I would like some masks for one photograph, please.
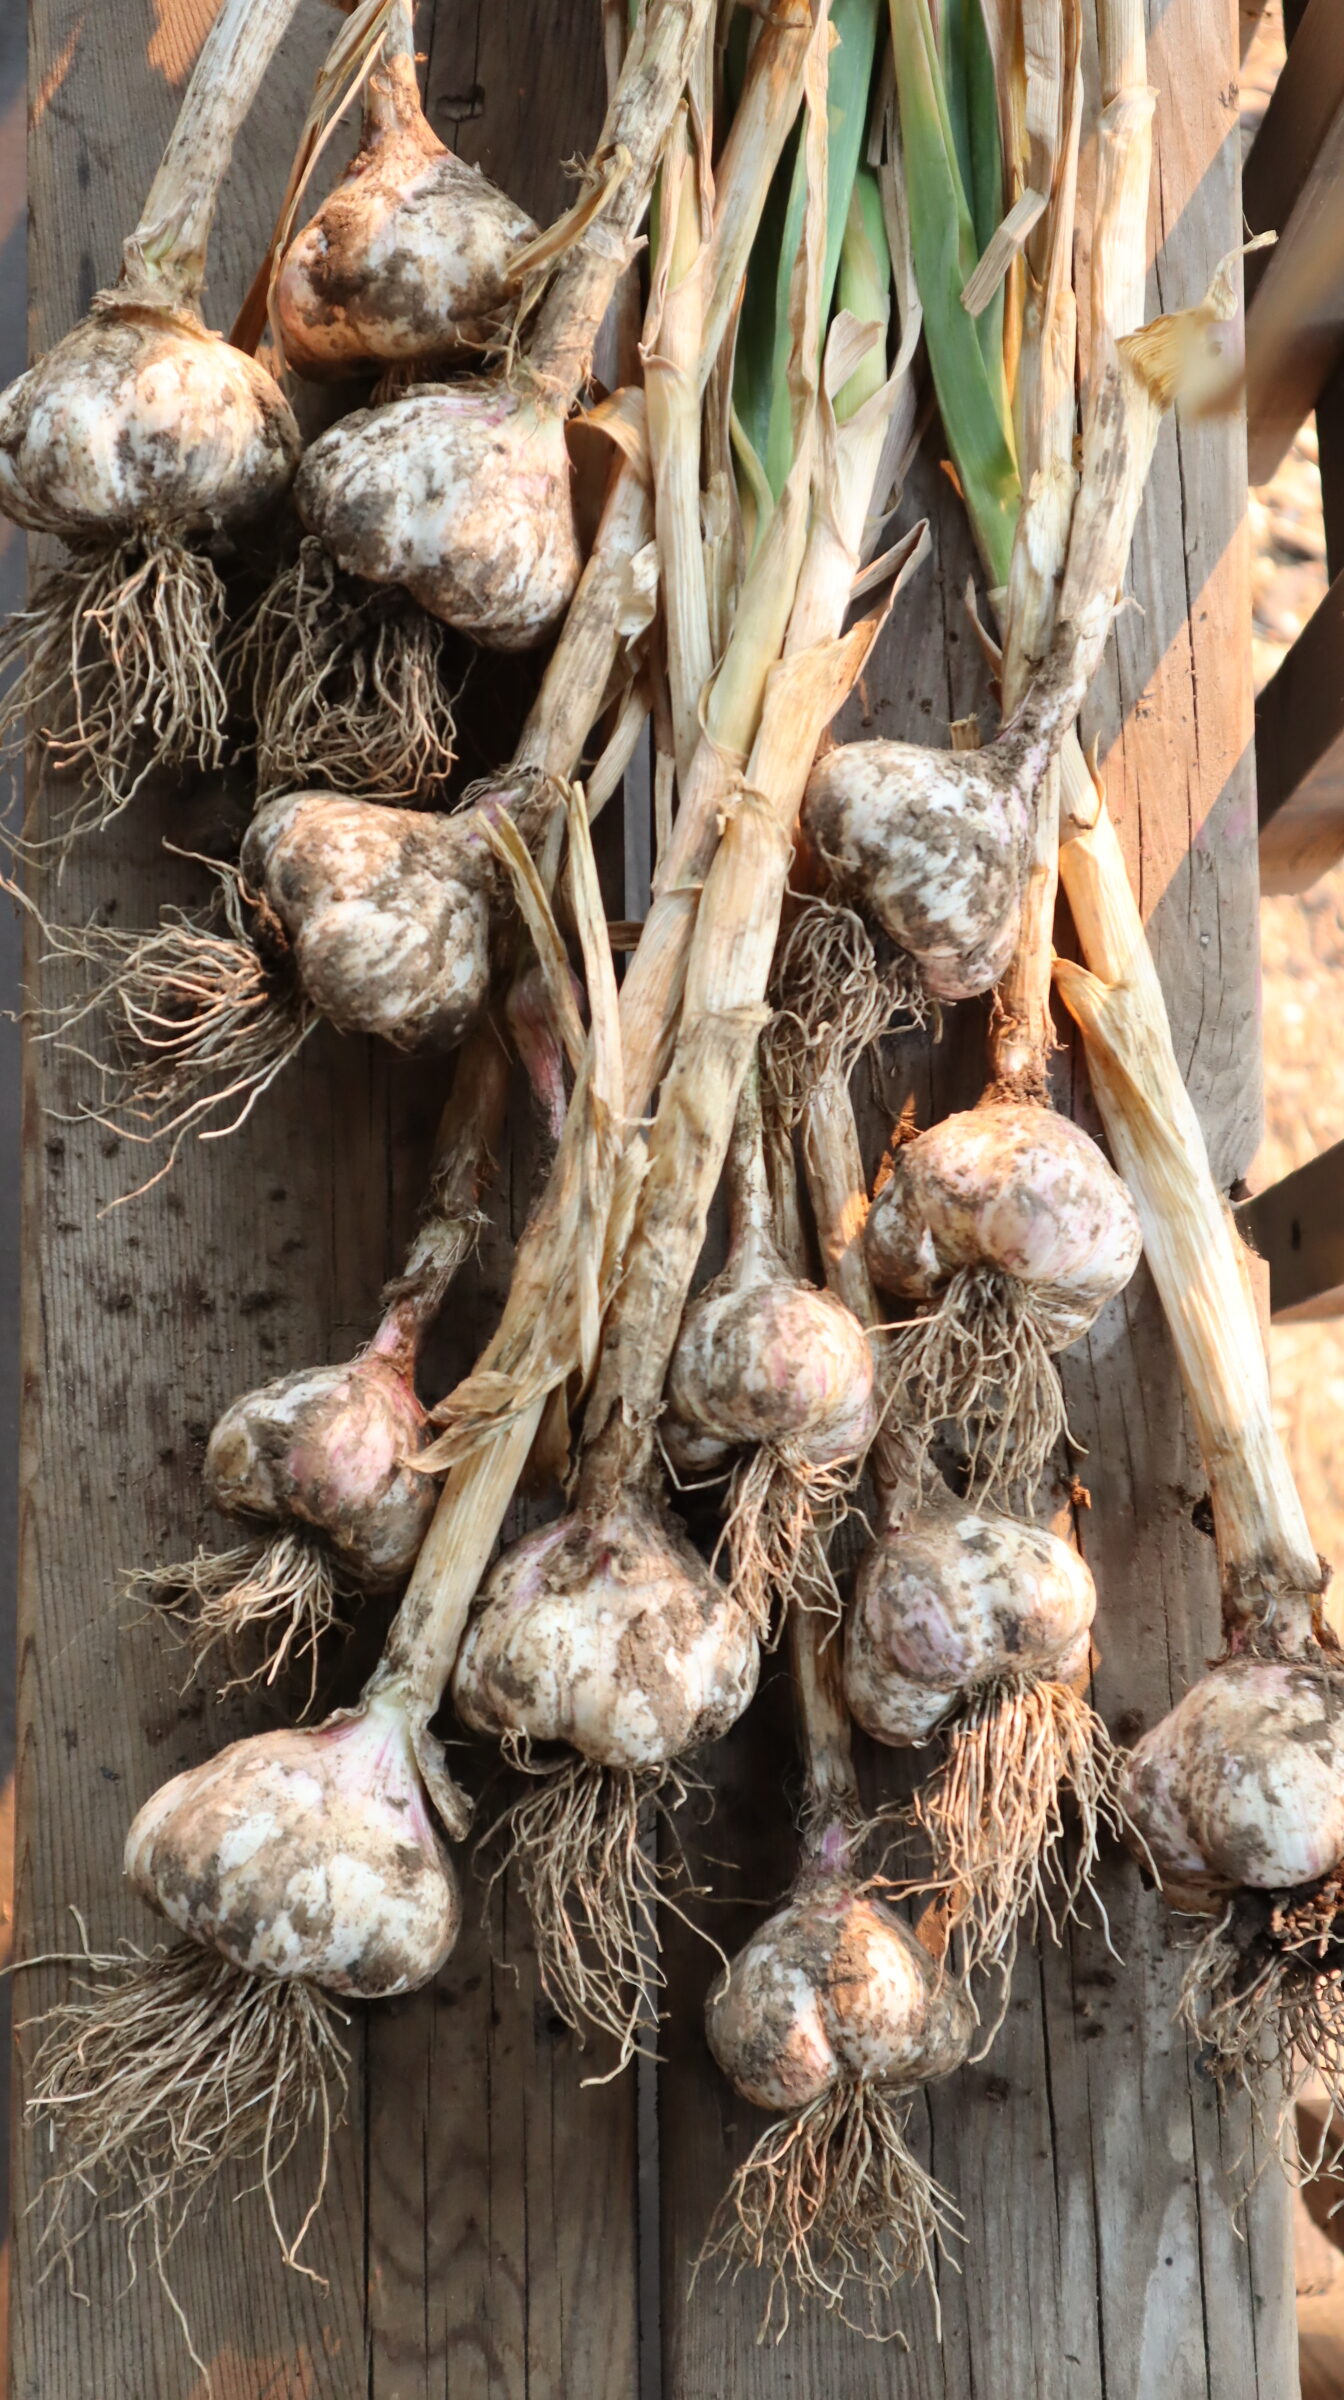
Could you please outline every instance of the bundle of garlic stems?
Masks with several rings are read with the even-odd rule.
[[[943,1738],[945,1756],[917,1791],[911,1817],[929,1843],[930,1876],[965,1975],[984,1969],[996,1978],[1001,2006],[1006,2003],[1020,1926],[1043,1918],[1053,1935],[1089,1894],[1102,1830],[1123,1830],[1118,1788],[1122,1761],[1102,1722],[1078,1688],[1089,1673],[1095,1590],[1085,1562],[1057,1531],[922,1486],[919,1437],[890,1412],[867,1461],[877,1505],[877,1530],[860,1560],[844,1630],[844,1691],[853,1717],[875,1740],[904,1748]],[[858,1321],[874,1329],[882,1314],[863,1251],[868,1189],[844,1059],[816,1076],[800,1116],[802,1156],[828,1281]],[[1073,1799],[1074,1841],[1069,1851],[1063,1809],[1065,1794]]]
[[[96,294],[87,317],[0,397],[0,510],[26,529],[60,535],[70,558],[44,579],[0,640],[0,668],[22,658],[0,709],[0,731],[28,719],[55,769],[84,786],[63,824],[63,839],[114,817],[150,773],[173,766],[218,767],[224,754],[227,699],[219,662],[226,598],[215,555],[233,536],[277,507],[292,481],[302,444],[293,415],[270,372],[207,328],[201,310],[209,232],[234,141],[299,0],[223,0],[197,59],[173,133],[137,225],[124,244],[117,286]],[[377,21],[387,0],[367,0],[361,15]]]
[[[146,2235],[161,2266],[186,2216],[231,2159],[256,2168],[285,2258],[293,2264],[325,2185],[331,2106],[344,2080],[341,2001],[392,1996],[429,1982],[451,1950],[461,1918],[457,1879],[437,1827],[462,1839],[470,1813],[430,1729],[506,1504],[528,1455],[541,1413],[538,1407],[511,1418],[487,1458],[450,1474],[379,1662],[358,1703],[311,1728],[246,1738],[166,1785],[141,1808],[128,1834],[124,1867],[134,1889],[186,1938],[173,1947],[88,1958],[86,1987],[52,2012],[32,2068],[29,2109],[59,2135],[59,2163],[48,2187],[47,2241],[67,2256],[92,2194],[114,2209],[132,2246]],[[539,1282],[562,1283],[582,1224],[606,1213],[622,1103],[612,967],[584,810],[576,796],[569,808],[569,885],[584,958],[593,1029],[556,1160],[558,1201],[532,1221],[533,1279],[515,1280],[499,1338],[504,1344],[535,1316]],[[322,2131],[315,2194],[296,2231],[279,2223],[274,2182],[281,2164],[314,2121]]]
[[[1140,1208],[1146,1256],[1167,1317],[1209,1482],[1220,1571],[1225,1655],[1138,1744],[1127,1774],[1126,1805],[1149,1846],[1171,1905],[1206,1920],[1185,1972],[1181,2005],[1220,2080],[1249,2087],[1291,2173],[1316,2172],[1338,2147],[1330,2116],[1321,2146],[1302,2156],[1294,2099],[1317,2076],[1337,2107],[1344,2098],[1344,2028],[1338,1942],[1344,1845],[1344,1739],[1340,1733],[1341,1654],[1321,1609],[1330,1571],[1316,1553],[1272,1417],[1264,1344],[1245,1260],[1176,1061],[1160,985],[1101,788],[1096,785],[1065,813],[1059,867],[1086,965],[1056,964],[1059,992],[1082,1030],[1092,1082],[1110,1141]],[[1110,240],[1094,247],[1092,377],[1123,388],[1129,351],[1123,332],[1140,314],[1145,270],[1142,227],[1124,207],[1126,189],[1147,184],[1144,17],[1134,0],[1107,0],[1101,16],[1106,109],[1101,192],[1111,203]]]
[[[454,1278],[476,1248],[482,1192],[500,1147],[509,1087],[509,1059],[499,1031],[489,1017],[465,1044],[438,1130],[429,1196],[401,1274],[385,1293],[383,1314],[371,1339],[352,1361],[285,1374],[235,1400],[212,1428],[204,1464],[205,1497],[218,1512],[243,1521],[245,1539],[222,1552],[200,1548],[183,1563],[140,1571],[129,1578],[129,1590],[184,1618],[198,1675],[218,1647],[233,1672],[227,1689],[258,1680],[273,1684],[289,1665],[307,1662],[315,1695],[320,1639],[349,1600],[396,1590],[414,1565],[433,1513],[436,1487],[413,1463],[428,1439],[427,1414],[415,1387],[424,1342]]]
[[[794,2300],[824,2304],[855,2329],[878,2340],[900,2335],[889,2305],[894,2285],[911,2271],[928,2275],[936,2312],[935,2256],[959,2231],[957,2207],[909,2148],[906,2137],[911,2098],[919,2088],[955,2070],[969,2054],[976,2021],[969,2000],[944,1963],[941,1925],[935,1909],[913,1931],[860,1875],[859,1854],[864,1836],[835,1631],[815,1612],[793,1611],[789,1619],[791,1656],[806,1767],[801,1855],[792,1892],[729,1964],[708,1997],[705,2032],[715,2059],[741,2098],[776,2117],[735,2173],[710,2229],[701,2259],[729,2272],[749,2267],[769,2277],[760,2338],[787,2330]]]

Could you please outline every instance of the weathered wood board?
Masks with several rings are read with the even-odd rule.
[[[323,2285],[284,2271],[256,2200],[226,2197],[175,2253],[174,2282],[221,2400],[749,2400],[785,2394],[961,2400],[1286,2400],[1297,2389],[1286,2199],[1271,2175],[1234,2228],[1248,2125],[1224,2114],[1171,2020],[1179,1968],[1162,1908],[1114,1858],[1104,1884],[1116,1956],[1095,1928],[1022,1960],[1005,2029],[990,2058],[930,2094],[919,2135],[967,2214],[965,2267],[941,2275],[942,2344],[925,2298],[909,2301],[909,2350],[877,2349],[827,2318],[796,2323],[778,2348],[756,2346],[760,2292],[689,2275],[716,2196],[757,2128],[714,2074],[699,2029],[712,1952],[672,1927],[667,2059],[640,2108],[632,2081],[581,2090],[584,2060],[538,1996],[515,1896],[505,1886],[429,1994],[371,2012],[355,2028],[356,2071],[325,2213],[308,2250]],[[197,1480],[204,1434],[232,1394],[285,1367],[348,1354],[364,1336],[412,1214],[440,1093],[435,1072],[322,1034],[238,1135],[185,1152],[172,1178],[132,1205],[99,1215],[136,1177],[107,1136],[59,1121],[80,1080],[56,1051],[29,1042],[18,1924],[23,1953],[67,1946],[76,1903],[98,1947],[148,1926],[118,1885],[127,1816],[157,1782],[263,1716],[182,1691],[182,1656],[113,1605],[117,1569],[183,1553],[205,1529]],[[1257,1137],[1256,929],[1243,456],[1235,421],[1164,432],[1109,672],[1094,704],[1112,798],[1166,983],[1177,1040],[1225,1187],[1246,1168]],[[1127,1735],[1162,1712],[1216,1644],[1214,1555],[1196,1522],[1202,1484],[1156,1302],[1143,1274],[1068,1365],[1069,1402],[1093,1504],[1078,1530],[1100,1587],[1098,1702]],[[209,14],[208,0],[32,0],[32,345],[44,348],[112,272]],[[564,197],[555,165],[589,140],[601,105],[597,8],[570,0],[438,0],[419,14],[430,102],[441,131],[542,212]],[[87,2308],[45,2266],[28,2206],[44,2169],[20,2127],[16,2145],[13,2400],[203,2400],[205,2388],[151,2273],[127,2294],[116,2229],[102,2228],[80,2261]],[[1234,0],[1151,0],[1151,74],[1159,93],[1152,229],[1154,307],[1191,299],[1239,233]],[[986,695],[958,598],[970,560],[934,443],[913,477],[906,513],[933,513],[936,558],[886,634],[864,701],[877,728],[935,739]],[[794,1761],[787,1706],[772,1677],[757,1710],[711,1764],[725,1801],[707,1832],[716,1936],[730,1946],[789,1879]],[[71,923],[110,907],[121,924],[149,924],[160,901],[198,896],[160,838],[205,848],[245,802],[228,788],[150,799],[44,896]],[[329,23],[312,0],[243,144],[217,244],[211,304],[224,323],[268,229],[292,124]],[[922,1119],[976,1095],[981,1026],[963,1009],[939,1049],[912,1042],[897,1063]],[[453,1327],[463,1357],[490,1313],[527,1186],[527,1139],[518,1134],[474,1294]],[[1064,1053],[1060,1089],[1093,1124],[1081,1069]],[[865,1752],[861,1769],[874,1799],[894,1787],[891,1761]],[[338,1689],[352,1690],[375,1628],[336,1667]],[[59,1989],[47,1972],[24,1979],[25,2014]]]

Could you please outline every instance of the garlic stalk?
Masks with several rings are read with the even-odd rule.
[[[738,2168],[710,2229],[701,2259],[737,2273],[746,2265],[769,2276],[761,2338],[787,2330],[793,2301],[818,2302],[874,2338],[892,2338],[886,2307],[896,2283],[910,2271],[932,2276],[935,2256],[959,2230],[956,2206],[910,2151],[906,2135],[911,2097],[920,2087],[953,2071],[968,2055],[975,2019],[964,1992],[943,1966],[931,1925],[912,1931],[859,1876],[856,1857],[863,1837],[836,1641],[815,1612],[790,1614],[791,1655],[807,1771],[801,1860],[790,1897],[732,1960],[708,1997],[705,2029],[712,2054],[740,2097],[777,2117]]]
[[[89,787],[66,813],[63,838],[105,822],[128,803],[152,769],[222,763],[227,705],[219,658],[226,595],[214,554],[222,542],[278,505],[293,476],[302,444],[291,411],[269,372],[207,328],[201,314],[207,239],[232,146],[298,0],[223,0],[196,62],[174,130],[137,225],[124,244],[119,283],[96,295],[86,318],[0,396],[0,509],[23,527],[62,536],[71,558],[47,577],[4,634],[0,665],[23,658],[0,712],[0,731],[27,719],[59,774],[77,776]]]
[[[224,2157],[252,2158],[290,2264],[320,2202],[328,2152],[324,2138],[316,2191],[297,2234],[287,2238],[274,2216],[276,2168],[314,2118],[329,2123],[332,2086],[344,2076],[338,2000],[387,1997],[430,1981],[449,1953],[461,1918],[456,1877],[435,1822],[460,1840],[470,1815],[430,1728],[511,1493],[529,1454],[549,1385],[542,1386],[447,1482],[382,1655],[357,1705],[312,1729],[253,1736],[171,1782],[145,1804],[127,1836],[126,1869],[137,1891],[187,1938],[175,1949],[102,1960],[99,1981],[55,2011],[34,2064],[29,2110],[64,2137],[49,2191],[53,2238],[69,2247],[75,2210],[91,2188],[118,2201],[129,2242],[146,2229],[160,2259]],[[570,810],[571,883],[587,973],[593,1028],[557,1159],[556,1196],[529,1228],[494,1349],[503,1360],[537,1339],[538,1302],[548,1293],[562,1353],[571,1338],[565,1316],[589,1228],[609,1207],[621,1098],[614,978],[585,818],[579,805]]]

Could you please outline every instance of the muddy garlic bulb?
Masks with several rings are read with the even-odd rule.
[[[834,1296],[792,1279],[781,1257],[757,1249],[751,1260],[733,1262],[687,1309],[669,1377],[667,1438],[674,1458],[679,1454],[683,1427],[692,1446],[700,1435],[722,1447],[795,1443],[809,1461],[825,1466],[861,1453],[876,1421],[872,1351],[862,1326]]]
[[[368,2000],[416,1989],[432,1978],[452,1949],[462,1919],[458,1882],[434,1823],[405,1715],[395,1703],[375,1696],[310,1731],[290,1730],[248,1738],[169,1782],[140,1809],[127,1837],[124,1872],[139,1895],[194,1941],[211,1946],[245,1975],[310,1978],[335,1993]]]
[[[268,371],[206,327],[200,308],[210,227],[234,140],[297,0],[223,0],[193,70],[175,128],[136,228],[124,243],[119,283],[95,295],[87,317],[0,396],[0,511],[30,530],[61,535],[71,558],[43,579],[0,643],[0,670],[22,659],[0,706],[0,733],[29,720],[60,772],[78,776],[85,787],[65,816],[65,839],[116,814],[154,768],[222,763],[228,704],[219,661],[227,601],[213,551],[238,532],[276,509],[292,480],[302,443],[292,413]]]
[[[1336,1678],[1305,1662],[1243,1655],[1226,1660],[1196,1684],[1137,1745],[1126,1767],[1125,1806],[1147,1845],[1169,1903],[1183,1909],[1213,1911],[1238,1887],[1279,1893],[1336,1873],[1344,1863],[1344,1714]]]
[[[490,647],[511,651],[534,647],[557,625],[575,590],[581,563],[573,512],[563,414],[533,405],[498,380],[422,386],[382,407],[357,411],[328,430],[307,450],[295,489],[300,516],[342,570],[375,584],[401,586],[431,615]]]
[[[459,1651],[451,1689],[458,1714],[472,1730],[492,1734],[530,1770],[529,1789],[498,1826],[531,1914],[544,1987],[559,2013],[578,2032],[593,2026],[616,2042],[621,2066],[633,2056],[647,2027],[647,1998],[663,1979],[657,1961],[657,1910],[663,1887],[680,1869],[658,1862],[640,1838],[644,1802],[666,1806],[684,1796],[684,1754],[728,1731],[757,1688],[759,1649],[750,1615],[705,1564],[673,1522],[647,1501],[629,1493],[560,1520],[505,1552],[485,1584]],[[563,1744],[571,1755],[549,1765],[532,1756],[537,1745]]]
[[[473,811],[451,817],[365,804],[320,793],[303,793],[267,804],[251,821],[240,856],[244,881],[271,908],[289,943],[297,979],[315,1008],[340,1030],[378,1035],[402,1049],[449,1049],[461,1040],[482,1009],[488,987],[490,906],[497,873]]]
[[[1087,1565],[1065,1540],[1042,1528],[1000,1514],[961,1506],[949,1499],[919,1508],[872,1545],[860,1565],[845,1634],[845,1692],[852,1714],[871,1736],[888,1744],[922,1743],[980,1688],[1023,1676],[1071,1685],[1087,1674],[1096,1593]]]
[[[383,60],[366,86],[362,145],[341,182],[286,252],[274,293],[286,360],[294,372],[315,379],[349,376],[370,368],[425,361],[450,362],[479,351],[499,328],[510,298],[508,268],[511,255],[537,233],[532,220],[480,172],[459,160],[434,135],[423,113],[416,80],[409,8],[394,8]]]
[[[905,2139],[910,2096],[922,2085],[954,2071],[969,2054],[976,2017],[963,1991],[900,1918],[860,1886],[846,1863],[847,1837],[837,1822],[812,1847],[789,1902],[754,1934],[709,1994],[705,2030],[715,2060],[744,2101],[778,2114],[737,2171],[711,2226],[703,2257],[730,2272],[748,2265],[770,2276],[760,2338],[786,2330],[794,2300],[817,2300],[857,2330],[888,2339],[888,2298],[901,2275],[932,2270],[935,2251],[955,2229],[955,2206],[913,2155]]]
[[[592,1763],[627,1772],[661,1769],[690,1749],[721,1736],[744,1710],[755,1690],[760,1658],[749,1618],[673,1523],[646,1505],[630,1501],[603,1517],[566,1517],[507,1550],[491,1574],[466,1633],[453,1676],[453,1699],[464,1724],[516,1744],[567,1743]]]
[[[918,964],[924,988],[935,999],[953,1001],[990,990],[1009,962],[1016,936],[1030,822],[1029,792],[1006,766],[997,745],[969,753],[935,752],[898,742],[872,741],[836,747],[819,761],[808,784],[802,821],[840,896],[851,899]]]
[[[438,1487],[407,1463],[426,1443],[426,1416],[402,1360],[372,1352],[345,1364],[309,1369],[277,1379],[235,1401],[217,1422],[206,1450],[205,1479],[208,1499],[221,1512],[271,1525],[297,1523],[321,1535],[339,1565],[367,1592],[392,1590],[412,1567],[434,1509]]]

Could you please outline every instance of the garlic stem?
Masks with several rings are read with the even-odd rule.
[[[793,1606],[788,1613],[790,1662],[799,1716],[807,1785],[804,1819],[806,1846],[811,1853],[832,1848],[838,1828],[852,1831],[859,1813],[859,1790],[853,1761],[850,1718],[843,1687],[843,1646],[837,1627],[822,1611]],[[827,1857],[827,1864],[843,1864],[844,1860]]]
[[[655,269],[653,323],[641,351],[655,495],[668,678],[678,774],[687,777],[700,736],[700,701],[712,673],[709,607],[701,524],[701,411],[698,367],[703,341],[703,280],[695,268],[701,248],[701,176],[699,155],[691,150],[685,107],[679,110],[663,161],[660,253]]]
[[[223,0],[191,74],[175,126],[136,227],[123,245],[122,293],[188,308],[197,302],[204,286],[207,248],[216,202],[238,133],[252,105],[274,53],[298,7],[299,0]]]
[[[604,122],[595,157],[596,171],[610,180],[606,205],[593,215],[561,263],[540,306],[535,331],[526,348],[529,364],[546,406],[566,416],[588,378],[595,339],[613,292],[634,254],[635,237],[646,208],[661,153],[709,12],[709,0],[648,0],[637,23]]]
[[[427,124],[421,101],[416,66],[413,15],[409,0],[390,0],[381,60],[370,73],[366,82],[362,115],[362,139],[366,148],[409,131],[419,131],[436,154],[441,146]]]
[[[774,1213],[765,1164],[763,1119],[759,1067],[754,1056],[743,1080],[727,1156],[726,1179],[732,1249],[736,1252],[749,1243],[775,1251]]]

